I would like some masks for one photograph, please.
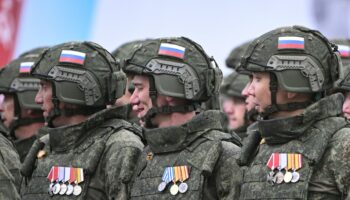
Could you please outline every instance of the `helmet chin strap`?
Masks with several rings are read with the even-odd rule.
[[[158,108],[156,98],[157,100],[157,92],[155,86],[154,79],[151,77],[149,77],[149,83],[150,85],[149,90],[149,94],[152,101],[152,105],[153,107],[149,109],[145,115],[140,119],[145,122],[145,127],[150,128],[157,128],[157,125],[153,124],[152,119],[158,114],[170,114],[176,112],[182,113],[191,112],[196,110],[200,108],[200,104],[196,103],[193,103],[189,105],[166,106],[164,106],[159,107]]]
[[[276,76],[272,73],[270,73],[270,83],[271,101],[271,105],[267,106],[264,111],[264,112],[259,113],[258,119],[261,120],[267,119],[274,113],[281,111],[294,111],[299,109],[303,109],[307,107],[313,103],[312,101],[300,102],[296,102],[284,104],[277,104],[277,94],[278,84]]]

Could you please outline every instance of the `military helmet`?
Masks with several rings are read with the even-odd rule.
[[[278,85],[287,91],[293,92],[312,93],[322,92],[332,87],[334,82],[338,79],[341,71],[340,66],[341,66],[339,56],[335,51],[331,43],[318,31],[299,26],[283,27],[269,32],[257,38],[250,44],[241,61],[241,67],[249,71],[262,72],[270,72],[277,77]]]
[[[20,108],[31,109],[36,109],[40,110],[40,105],[35,103],[35,96],[39,89],[40,85],[40,80],[30,75],[30,70],[36,61],[40,58],[40,54],[48,48],[37,48],[24,53],[16,59],[12,61],[0,71],[0,93],[9,94],[15,94]]]
[[[136,49],[131,58],[124,61],[123,65],[126,65],[125,72],[129,73],[147,75],[153,78],[155,86],[156,92],[163,95],[185,99],[196,102],[202,102],[207,100],[212,96],[217,94],[222,78],[222,73],[216,64],[215,60],[207,55],[200,45],[189,39],[184,37],[176,37],[172,38],[165,38],[155,39],[144,42]]]
[[[221,96],[222,95],[230,97],[245,98],[241,93],[242,91],[249,82],[249,76],[244,74],[236,73],[238,72],[234,71],[226,77],[224,79],[220,89]]]
[[[230,68],[237,70],[236,69],[239,65],[241,61],[241,59],[249,45],[251,41],[247,42],[246,42],[234,48],[230,53],[227,59],[226,60],[226,65],[229,69]]]
[[[126,82],[126,76],[121,70],[114,57],[106,50],[98,44],[91,42],[69,42],[57,45],[45,51],[38,62],[34,66],[31,71],[31,74],[41,79],[44,79],[52,82],[54,86],[53,94],[59,101],[78,105],[94,107],[102,107],[120,97],[124,94]]]
[[[335,39],[331,40],[331,42],[336,44],[337,45],[337,49],[340,55],[342,63],[343,69],[344,79],[339,81],[335,86],[335,91],[342,91],[342,90],[346,91],[350,91],[350,39]]]

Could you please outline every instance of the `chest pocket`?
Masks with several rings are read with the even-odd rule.
[[[163,154],[155,154],[152,160],[146,161],[145,160],[146,155],[141,157],[143,163],[137,172],[137,175],[134,181],[131,191],[131,199],[144,199],[148,200],[155,199],[202,199],[203,189],[208,185],[207,181],[213,171],[217,161],[219,159],[221,151],[221,141],[212,141],[205,139],[197,141],[189,147],[179,152],[175,152]],[[170,188],[174,183],[169,183],[165,189],[161,192],[158,191],[158,186],[162,181],[163,172],[166,167],[178,166],[182,166],[187,165],[190,171],[189,175],[189,179],[184,182],[188,184],[188,190],[184,193],[179,193],[174,196],[170,194]],[[176,185],[180,185],[178,181]]]
[[[276,152],[285,153],[299,153],[294,150],[293,152],[293,146],[300,150],[301,147],[298,148],[299,144],[296,143],[292,145],[287,145],[292,148],[287,147],[283,145],[278,145],[274,147],[268,147],[268,149],[266,145],[261,145],[261,148],[253,163],[249,167],[244,170],[244,176],[243,183],[241,187],[241,193],[240,199],[303,199],[307,199],[308,189],[308,184],[312,174],[313,167],[310,167],[310,161],[306,156],[302,155],[302,167],[297,171],[300,175],[299,181],[295,183],[287,183],[283,182],[280,184],[272,184],[267,181],[267,175],[271,170],[266,165],[272,153]],[[284,175],[287,170],[284,169],[282,171]]]

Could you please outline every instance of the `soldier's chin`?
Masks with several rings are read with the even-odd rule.
[[[343,115],[345,118],[350,119],[350,113],[343,113]]]

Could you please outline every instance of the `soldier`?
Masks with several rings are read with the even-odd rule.
[[[249,81],[249,77],[246,75],[240,74],[234,71],[229,75],[225,78],[220,88],[220,95],[222,107],[223,110],[226,114],[228,119],[229,125],[229,129],[233,130],[233,131],[239,135],[242,139],[246,137],[246,129],[249,124],[249,121],[246,114],[246,107],[245,98],[242,94],[242,91]]]
[[[171,199],[175,198],[186,199],[235,199],[239,194],[239,184],[241,180],[241,174],[240,169],[236,162],[240,152],[239,143],[239,137],[222,132],[223,126],[221,122],[222,115],[216,110],[208,110],[196,115],[196,111],[200,104],[218,92],[219,86],[222,79],[222,75],[213,58],[208,57],[200,45],[185,37],[179,38],[164,38],[147,41],[137,48],[130,59],[124,61],[128,73],[135,74],[133,80],[135,87],[131,100],[133,107],[146,128],[144,134],[148,145],[144,150],[139,160],[131,190],[131,199]]]
[[[128,121],[138,124],[139,121],[137,117],[135,112],[133,111],[130,103],[130,99],[131,95],[134,90],[134,86],[132,82],[132,74],[126,73],[127,77],[127,82],[125,94],[120,98],[116,100],[115,105],[118,106],[123,105],[127,105],[128,111]],[[128,42],[122,45],[113,51],[112,54],[116,59],[118,62],[122,60],[127,59],[132,55],[134,49],[138,47],[142,42],[146,41],[148,40],[136,40],[134,41]],[[122,66],[124,67],[123,71],[125,72],[128,71],[124,68],[128,66]]]
[[[331,88],[334,82],[339,78],[340,66],[339,56],[329,42],[320,32],[299,26],[277,28],[259,37],[251,43],[242,59],[241,65],[244,69],[252,72],[252,81],[248,89],[249,95],[253,96],[261,119],[258,123],[258,132],[262,138],[260,145],[253,146],[257,152],[251,155],[251,162],[247,164],[241,189],[240,199],[347,199],[349,194],[350,156],[350,128],[343,128],[349,124],[344,118],[340,117],[343,97],[340,93],[326,96],[325,91]]]
[[[2,120],[6,128],[9,129],[9,135],[14,142],[16,148],[19,154],[22,163],[24,159],[36,138],[35,134],[37,133],[38,129],[44,125],[44,119],[39,105],[35,103],[35,96],[40,86],[40,80],[33,77],[29,74],[31,66],[38,60],[39,56],[46,48],[36,48],[21,55],[16,59],[9,63],[0,73],[0,93],[3,93],[5,97],[5,101],[1,109],[2,113]]]
[[[343,117],[350,118],[350,39],[336,39],[331,41],[336,44],[337,44],[339,53],[341,57],[345,79],[341,81],[336,85],[336,89],[334,90],[342,92],[345,98],[342,109],[343,113]]]
[[[31,74],[40,79],[41,87],[34,100],[41,106],[48,126],[39,130],[47,134],[34,143],[21,168],[22,175],[28,180],[28,184],[21,192],[23,199],[47,199],[51,197],[57,199],[128,199],[127,195],[129,187],[129,182],[133,174],[134,168],[143,146],[139,136],[141,131],[124,120],[126,113],[125,107],[116,107],[109,109],[105,109],[107,104],[111,104],[125,93],[126,77],[110,53],[100,46],[91,42],[67,42],[53,47],[43,53],[40,59],[31,70]]]

